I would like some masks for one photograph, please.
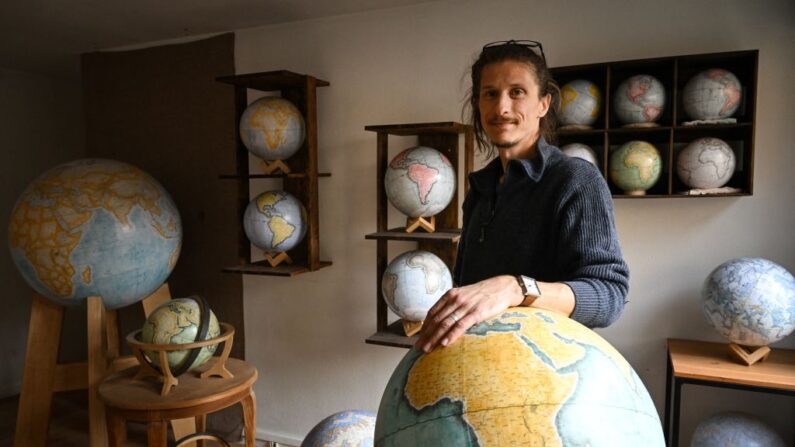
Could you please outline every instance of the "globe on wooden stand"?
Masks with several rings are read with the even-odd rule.
[[[260,164],[263,173],[270,174],[280,171],[287,175],[291,172],[289,167],[283,160],[292,156],[302,147],[305,140],[306,128],[304,119],[297,107],[287,100],[279,97],[265,97],[252,102],[245,110],[240,119],[239,131],[241,139],[245,147],[253,154],[262,160]]]
[[[263,250],[266,261],[274,268],[283,262],[289,264],[293,262],[287,252],[295,247],[303,240],[308,228],[306,210],[302,203],[294,196],[286,191],[276,190],[261,193],[249,203],[244,213],[243,223],[246,236],[253,245]]]

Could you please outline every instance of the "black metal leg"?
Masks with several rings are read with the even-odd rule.
[[[674,377],[673,381],[674,385],[674,395],[672,404],[673,410],[673,423],[670,444],[668,444],[672,447],[677,447],[679,442],[679,428],[681,387],[684,384]]]
[[[671,389],[673,377],[672,366],[669,352],[667,355],[666,381],[665,394],[664,421],[664,426],[663,426],[666,445],[670,445],[671,437],[671,394],[672,390]]]

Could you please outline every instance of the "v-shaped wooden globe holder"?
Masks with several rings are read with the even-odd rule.
[[[84,389],[88,389],[89,419],[89,447],[104,447],[108,445],[105,410],[97,395],[98,387],[106,375],[134,366],[139,363],[134,356],[120,356],[119,345],[118,315],[116,310],[106,310],[100,296],[87,297],[87,344],[88,358],[86,362],[58,363],[57,359],[65,308],[34,292],[33,296],[22,385],[18,407],[15,435],[15,447],[46,447],[53,393],[57,392]],[[170,299],[170,292],[167,284],[163,284],[159,289],[142,301],[145,315],[149,315],[156,307]],[[172,428],[177,439],[195,431],[195,418],[172,420]]]
[[[411,233],[418,229],[423,229],[429,233],[435,232],[436,222],[435,216],[430,216],[430,218],[421,217],[408,217],[405,230],[407,233]]]
[[[291,172],[290,168],[284,161],[279,159],[280,160],[260,160],[260,168],[264,174],[278,174],[280,170],[283,174],[290,174]]]
[[[754,347],[743,346],[735,343],[730,343],[729,346],[730,352],[734,358],[748,366],[766,360],[772,350],[768,346]]]

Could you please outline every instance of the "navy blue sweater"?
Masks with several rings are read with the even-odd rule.
[[[571,318],[589,327],[605,327],[614,322],[622,312],[628,288],[629,270],[622,256],[615,228],[611,193],[604,179],[595,167],[583,160],[569,157],[540,137],[537,154],[532,160],[511,160],[507,166],[507,172],[501,186],[498,181],[504,170],[498,157],[482,169],[469,175],[470,189],[463,203],[463,226],[454,273],[456,285],[468,285],[494,276],[523,274],[544,282],[565,282],[573,291],[577,302]]]

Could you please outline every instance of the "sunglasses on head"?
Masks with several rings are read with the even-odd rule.
[[[544,61],[546,63],[545,55],[544,53],[542,44],[539,42],[531,40],[509,40],[505,41],[498,41],[489,43],[483,46],[482,50],[484,51],[501,47],[506,46],[519,46],[527,48],[535,52],[538,48],[538,54]]]

